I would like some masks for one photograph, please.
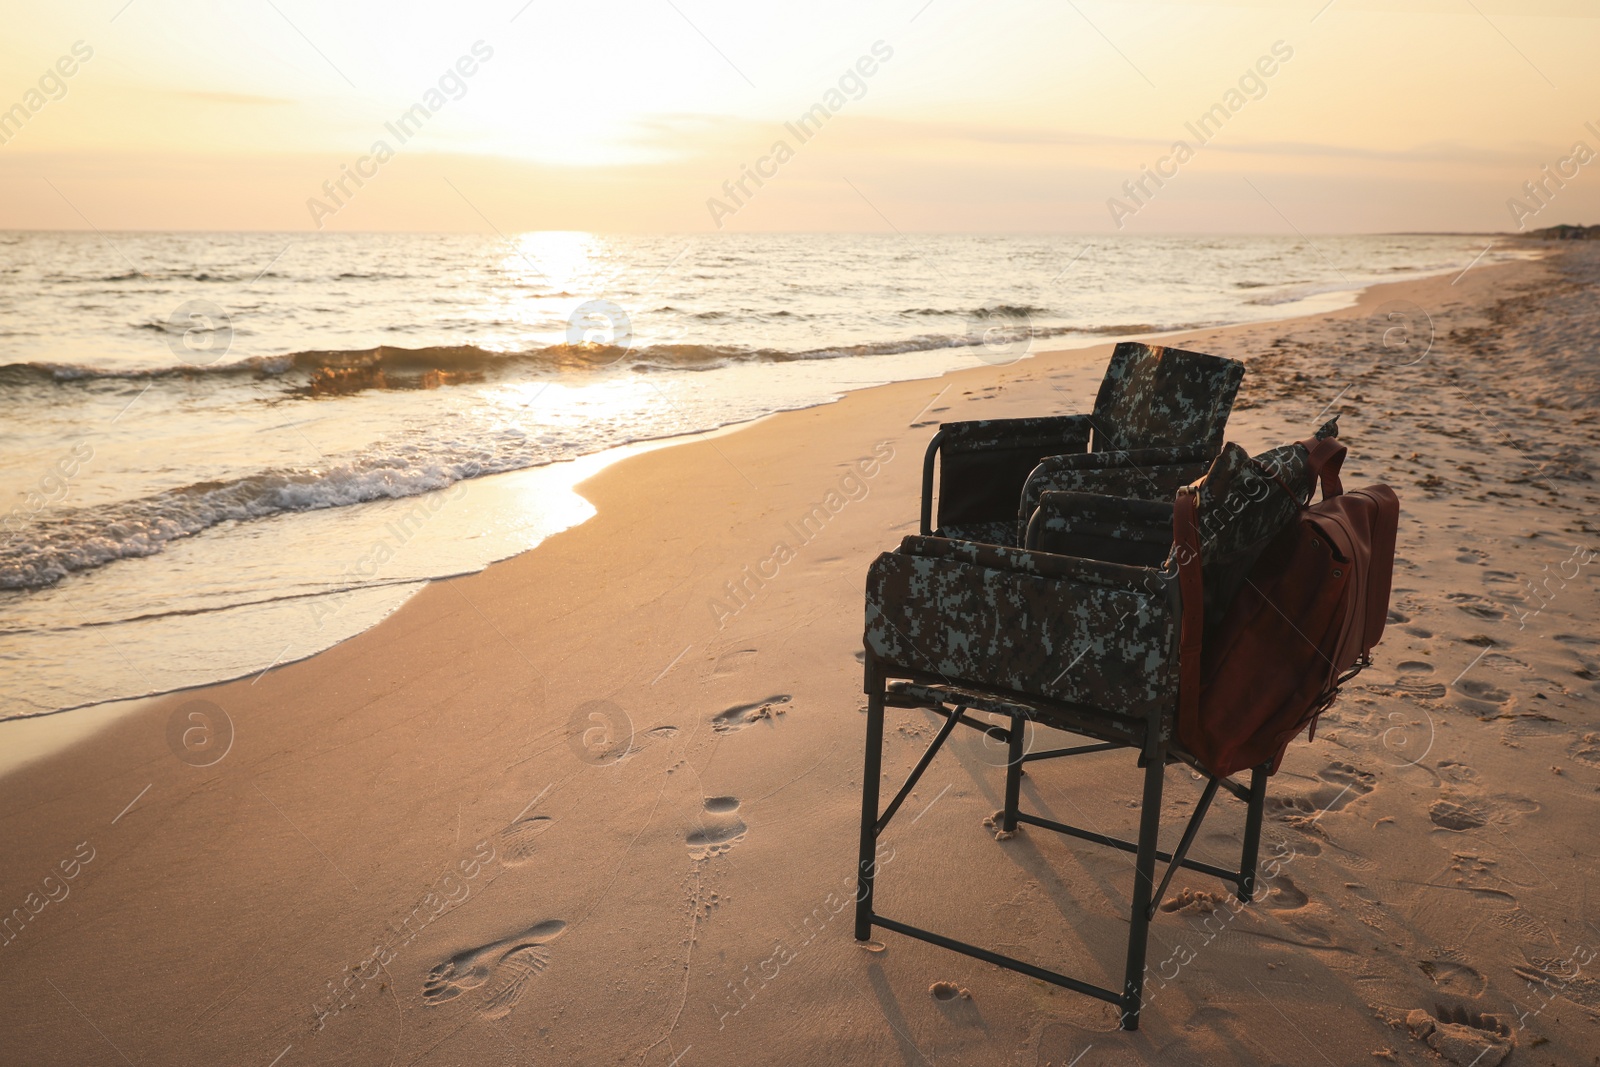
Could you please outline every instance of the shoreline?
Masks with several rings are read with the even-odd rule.
[[[576,488],[605,469],[632,456],[737,432],[772,417],[838,403],[852,394],[909,382],[942,380],[969,370],[1016,366],[1037,360],[1064,356],[1116,343],[1085,334],[1064,347],[1043,348],[1006,363],[987,363],[861,387],[843,389],[834,397],[801,407],[780,409],[749,419],[691,433],[645,438],[566,460],[491,475],[483,479],[466,479],[447,488],[405,499],[421,501],[465,487],[484,486],[490,494],[515,495],[518,481],[551,482],[555,492],[582,498]],[[0,719],[0,737],[10,724],[55,719],[70,712],[96,712],[114,718],[106,709],[124,705],[123,713],[132,713],[143,702],[222,685],[309,659],[373,629],[431,584],[473,574],[539,548],[543,540],[508,556],[499,556],[470,569],[405,581],[410,591],[401,599],[368,614],[364,625],[331,643],[290,658],[220,677],[140,694],[92,700],[41,712]],[[1453,273],[1456,267],[1412,272],[1395,280],[1316,290],[1296,299],[1295,303],[1336,295],[1346,298],[1338,306],[1299,311],[1295,314],[1150,333],[1131,333],[1116,339],[1158,341],[1193,333],[1258,327],[1351,310],[1376,288],[1417,283]],[[0,758],[0,777],[66,743],[49,737],[56,730],[43,726],[12,730],[6,755]],[[362,585],[338,592],[305,594],[310,602],[331,601],[377,590],[377,585]],[[1519,257],[1486,265],[1492,267],[1539,261],[1559,249],[1523,248]],[[76,726],[59,729],[64,738],[86,736],[94,731]],[[219,611],[259,610],[260,604],[239,604]],[[589,515],[560,529],[588,522],[594,512]]]
[[[873,388],[608,466],[580,487],[595,517],[470,576],[433,582],[378,625],[303,662],[147,704],[71,747],[0,777],[0,819],[12,862],[0,875],[0,906],[21,901],[82,840],[96,850],[66,899],[43,906],[0,950],[19,955],[0,977],[14,1008],[16,1056],[87,1061],[106,1052],[73,1005],[136,1063],[188,1058],[327,1063],[479,1062],[512,1051],[570,1062],[744,1064],[786,1047],[814,1062],[1068,1063],[1089,1043],[1113,1062],[1266,1062],[1363,1061],[1382,1048],[1406,1063],[1431,1054],[1404,1026],[1410,1010],[1486,1012],[1557,1061],[1587,1048],[1591,1011],[1580,1001],[1518,1019],[1519,959],[1569,959],[1594,844],[1568,832],[1592,820],[1600,793],[1599,686],[1591,680],[1599,567],[1588,567],[1518,626],[1513,579],[1568,560],[1596,500],[1584,451],[1560,451],[1600,428],[1559,403],[1593,394],[1592,318],[1569,323],[1600,263],[1582,249],[1537,261],[1371,287],[1346,311],[1176,334],[1173,344],[1250,360],[1228,435],[1252,452],[1310,435],[1330,402],[1343,410],[1347,485],[1389,481],[1402,495],[1402,549],[1380,662],[1352,686],[1271,782],[1262,853],[1297,857],[1258,904],[1241,910],[1156,987],[1139,1034],[1116,1033],[1114,1010],[905,938],[864,953],[833,916],[853,866],[861,781],[860,579],[869,560],[915,530],[922,450],[936,422],[1089,408],[1110,344]],[[879,890],[891,915],[914,908],[934,929],[1045,960],[1070,961],[1092,981],[1119,972],[1128,864],[1030,831],[1000,842],[982,824],[1003,782],[981,742],[965,738],[930,767]],[[1025,778],[1029,806],[1114,832],[1125,827],[1130,769],[1107,755],[1064,777],[1044,769]],[[1225,900],[1214,881],[1184,871],[1152,929],[1152,960],[1172,959]],[[1409,302],[1434,322],[1431,358],[1381,365],[1369,353],[1374,310]],[[719,617],[711,603],[833,492],[828,521],[734,614]],[[885,772],[903,775],[932,734],[928,717],[897,710],[890,718]],[[220,756],[190,749],[180,711],[198,695],[223,714],[229,743]],[[1229,805],[1195,842],[1196,855],[1222,861],[1237,846],[1238,812]],[[1186,774],[1172,774],[1172,823],[1200,791]],[[971,997],[937,1001],[930,983],[949,981]],[[1274,1008],[1312,1028],[1308,1037],[1276,1025]],[[492,984],[463,985],[481,961]]]
[[[0,720],[0,736],[7,743],[0,755],[0,778],[96,732],[125,715],[135,714],[150,702],[241,681],[273,669],[301,663],[360,636],[400,609],[430,584],[480,573],[488,567],[538,549],[539,544],[462,572],[396,583],[409,590],[403,598],[364,626],[333,643],[260,669],[154,692],[100,700]],[[589,507],[576,488],[614,463],[674,445],[726,435],[773,416],[768,415],[691,434],[638,440],[566,461],[488,476],[482,483],[496,482],[507,493],[525,493],[531,489],[570,496],[582,507]],[[330,602],[381,586],[357,586],[336,592],[307,594],[298,599]],[[98,721],[91,724],[68,723],[62,718],[76,712]],[[441,495],[478,480],[472,480],[435,492]],[[220,610],[245,610],[258,605],[246,604]],[[430,494],[421,494],[406,500],[426,500]],[[581,526],[592,514],[571,524]]]

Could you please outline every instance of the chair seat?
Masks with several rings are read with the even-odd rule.
[[[1013,521],[997,521],[946,525],[933,535],[942,538],[1011,547],[1019,546],[1017,522]]]
[[[1140,725],[1135,719],[1123,719],[1102,711],[1076,708],[1039,701],[1022,701],[1010,696],[949,684],[898,680],[887,683],[885,705],[902,708],[947,706],[1011,717],[1020,716],[1041,726],[1132,747],[1138,746]],[[1199,768],[1194,758],[1180,747],[1173,736],[1167,742],[1167,763],[1180,762]]]

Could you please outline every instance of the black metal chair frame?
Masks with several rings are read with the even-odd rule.
[[[854,938],[867,942],[876,927],[897,932],[1119,1006],[1121,1028],[1136,1031],[1142,1005],[1149,926],[1179,866],[1231,883],[1240,901],[1250,902],[1254,897],[1268,768],[1253,768],[1248,785],[1212,775],[1168,740],[1169,714],[1153,709],[1146,719],[1119,721],[1101,711],[1045,701],[1034,696],[965,689],[880,661],[868,650],[864,688],[869,701]],[[1014,833],[1019,822],[1135,854],[1135,873],[1123,988],[1116,991],[878,914],[874,907],[877,841],[958,723],[1007,743],[1008,757],[1002,829]],[[1144,776],[1138,840],[1132,842],[1020,811],[1021,778],[1026,763],[1121,749],[1137,749]],[[930,709],[946,720],[886,809],[879,811],[885,708],[889,707]],[[1192,859],[1187,854],[1220,786],[1243,802],[1247,809],[1240,869],[1233,871]],[[1176,848],[1171,853],[1158,849],[1165,767],[1173,761],[1188,765],[1208,779]],[[1039,752],[1024,752],[1026,722],[1085,736],[1091,743]],[[970,712],[994,713],[1009,718],[1009,727],[972,718]],[[1157,860],[1167,865],[1159,884],[1154,881]]]
[[[1002,423],[1023,424],[1027,430],[1007,430],[1008,439],[1003,442],[1004,449],[1025,454],[1020,465],[1008,473],[1016,482],[1016,493],[1005,493],[1006,499],[1019,499],[1026,477],[1042,459],[1055,454],[1084,454],[1092,442],[1094,424],[1088,415],[1067,415],[1019,419],[1001,420]],[[925,535],[932,534],[936,528],[935,503],[935,481],[941,455],[952,434],[952,427],[947,424],[941,426],[931,439],[924,454],[919,518],[920,532]],[[1006,510],[1005,519],[1013,518],[1012,510]]]

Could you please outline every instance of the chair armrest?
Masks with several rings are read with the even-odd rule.
[[[1170,501],[1178,488],[1192,483],[1206,473],[1215,455],[1204,446],[1185,446],[1062,455],[1044,458],[1030,473],[1019,495],[1019,529],[1024,531],[1043,493],[1050,491],[1084,492],[1144,500]]]
[[[1028,475],[1045,456],[1082,452],[1087,448],[1093,427],[1087,415],[1060,416],[966,421],[943,424],[928,446],[923,469],[920,531],[924,536],[948,525],[1012,521],[1018,495]],[[934,513],[934,471],[937,458],[940,473],[937,524]]]
[[[1173,508],[1171,501],[1149,501],[1087,493],[1046,491],[1026,526],[1024,545],[1028,549],[1139,567],[1162,567],[1172,552]]]
[[[1079,581],[1112,589],[1141,586],[1148,580],[1148,568],[1109,561],[1012,547],[935,537],[905,536],[897,550],[898,554],[925,559],[948,560],[996,570],[1047,578]],[[1167,505],[1169,541],[1171,507]]]

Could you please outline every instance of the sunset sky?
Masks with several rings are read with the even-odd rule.
[[[544,0],[452,4],[297,0],[102,0],[14,7],[0,50],[0,228],[701,231],[1072,231],[1144,233],[1515,229],[1508,198],[1539,208],[1522,187],[1570,158],[1576,141],[1600,152],[1600,76],[1594,60],[1600,5],[1569,0],[1345,0],[1273,3],[1150,3],[1101,0],[913,0],[785,5],[674,0],[565,4]],[[1571,164],[1529,226],[1600,221],[1600,166]],[[819,103],[831,114],[806,141],[785,126]],[[1169,176],[1134,198],[1123,186],[1159,164]],[[1204,145],[1186,125],[1222,104]],[[758,165],[768,177],[737,192],[742,167]],[[389,127],[418,103],[403,141]],[[1171,158],[1180,138],[1193,157]]]

